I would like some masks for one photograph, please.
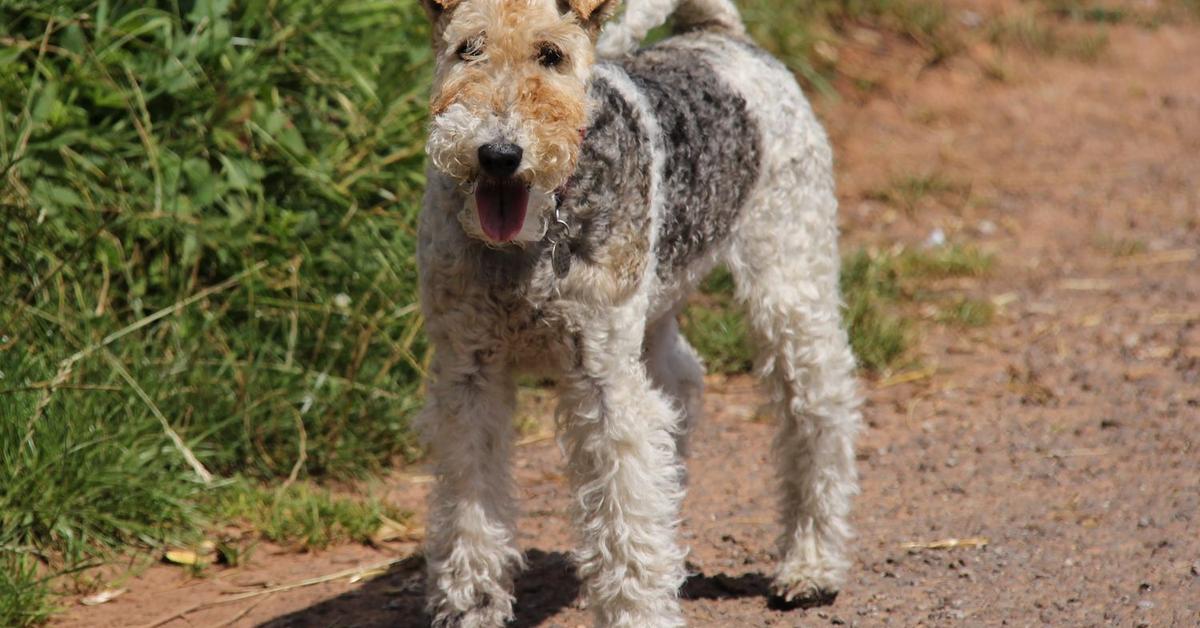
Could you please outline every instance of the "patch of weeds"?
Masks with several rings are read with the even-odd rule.
[[[232,539],[222,539],[217,542],[215,549],[216,555],[216,562],[221,565],[232,568],[242,566],[250,561],[253,550],[253,544],[244,544]]]
[[[734,305],[727,304],[715,307],[693,307],[688,309],[682,319],[682,329],[691,344],[703,358],[709,372],[730,374],[749,372],[753,367],[754,356],[749,336],[748,325],[742,312]]]
[[[1104,236],[1098,236],[1095,241],[1095,245],[1098,249],[1118,258],[1127,257],[1144,253],[1148,250],[1147,244],[1144,240],[1136,238],[1127,238]]]
[[[1108,49],[1110,44],[1109,37],[1106,32],[1089,32],[1066,38],[1061,47],[1061,53],[1066,57],[1092,64],[1100,59]]]
[[[1078,33],[1068,32],[1031,14],[1024,14],[999,19],[991,23],[988,35],[990,42],[1002,48],[1015,48],[1048,56],[1060,56],[1090,63],[1099,59],[1107,50],[1109,41],[1107,33],[1090,31]]]
[[[201,489],[154,419],[130,411],[142,404],[135,396],[123,397],[115,404],[113,391],[64,390],[52,395],[43,389],[19,387],[0,392],[0,478],[4,478],[0,498],[0,547],[27,547],[62,562],[68,567],[93,560],[108,550],[127,544],[152,544],[171,540],[191,530],[199,512],[191,500]],[[39,382],[36,357],[13,351],[0,351],[0,382]]]
[[[892,179],[883,187],[868,192],[865,197],[895,206],[911,213],[926,199],[942,197],[950,195],[965,197],[969,192],[969,187],[953,180],[939,173],[899,176]]]
[[[900,30],[931,53],[928,63],[937,63],[962,50],[965,45],[950,22],[947,5],[941,2],[914,1],[902,2],[877,0],[885,26],[890,21],[896,24]]]
[[[1003,47],[1013,47],[1029,51],[1052,55],[1056,51],[1058,44],[1058,39],[1054,30],[1031,14],[1024,14],[1000,18],[992,22],[989,27],[988,37],[993,44]]]
[[[268,488],[245,481],[239,481],[216,491],[213,518],[222,523],[238,523],[249,528],[266,540],[303,549],[322,548],[341,542],[368,542],[386,518],[403,522],[409,515],[384,503],[376,497],[354,498],[338,496],[328,490],[301,481],[281,489]]]
[[[39,625],[46,622],[55,610],[51,602],[51,592],[48,579],[39,572],[38,561],[26,553],[0,549],[0,626],[22,627]]]
[[[985,275],[994,264],[994,256],[972,246],[952,244],[931,249],[908,249],[897,255],[894,262],[899,273],[907,279],[940,279],[956,277],[979,277]]]
[[[845,308],[844,314],[851,344],[860,364],[871,371],[882,371],[899,359],[907,349],[910,337],[910,321],[896,312],[895,302],[901,297],[900,278],[893,259],[886,255],[872,255],[863,249],[843,258],[840,282]]]
[[[735,302],[733,277],[725,267],[718,267],[699,284],[699,292],[681,318],[681,330],[704,360],[708,372],[732,374],[749,372],[753,367],[754,356],[749,327],[742,307]]]
[[[1052,14],[1077,21],[1094,23],[1115,24],[1123,22],[1131,17],[1130,11],[1125,7],[1097,4],[1083,0],[1043,0],[1043,3]]]
[[[951,302],[941,305],[937,314],[936,320],[941,323],[962,327],[981,327],[989,325],[993,321],[995,314],[995,306],[989,301],[964,297],[959,297]]]

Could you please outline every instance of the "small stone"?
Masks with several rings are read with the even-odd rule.
[[[976,28],[983,24],[984,18],[982,14],[978,12],[970,10],[963,10],[959,15],[959,20],[962,25],[970,29]],[[1164,97],[1164,103],[1167,97]]]
[[[1154,603],[1149,600],[1142,600],[1137,603],[1137,607],[1141,610],[1146,610],[1150,609],[1154,607]]]
[[[1200,577],[1200,561],[1196,561],[1191,564],[1190,571],[1191,575],[1195,577]]]
[[[1146,528],[1152,526],[1154,522],[1151,518],[1147,516],[1143,516],[1138,520],[1137,524],[1138,528]]]

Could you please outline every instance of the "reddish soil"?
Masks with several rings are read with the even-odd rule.
[[[845,589],[831,606],[784,612],[769,609],[765,593],[775,532],[768,451],[771,425],[754,420],[759,397],[750,378],[711,379],[706,418],[696,433],[682,533],[696,574],[686,585],[684,609],[693,626],[906,625],[1063,625],[1200,626],[1200,62],[1200,27],[1120,25],[1110,29],[1111,49],[1097,64],[1009,56],[1006,81],[987,77],[978,50],[931,69],[908,64],[903,54],[844,52],[845,61],[885,80],[877,91],[819,103],[839,156],[846,247],[918,245],[938,227],[954,242],[973,243],[997,255],[997,268],[987,279],[946,281],[934,288],[994,299],[1003,305],[991,326],[968,330],[925,324],[916,351],[920,360],[915,381],[865,380],[867,426],[858,445],[864,491],[855,506],[856,561]],[[249,565],[193,580],[177,568],[156,566],[124,584],[130,592],[101,607],[74,607],[56,622],[65,626],[142,626],[268,583],[287,584],[407,554],[412,545],[375,549],[351,545],[305,555],[258,550]],[[195,611],[161,625],[424,626],[419,558],[408,558],[376,578],[352,583],[348,577]],[[560,454],[551,439],[522,445],[517,465],[523,503],[521,543],[529,552],[530,568],[519,580],[518,626],[587,626],[567,557],[572,540]],[[892,211],[866,193],[896,176],[929,173],[970,185],[969,200],[924,203],[910,213]],[[417,468],[394,481],[396,504],[420,512],[425,487]],[[975,541],[953,548],[905,547],[956,538]]]

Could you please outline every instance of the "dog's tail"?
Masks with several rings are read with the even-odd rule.
[[[745,35],[745,27],[739,12],[732,0],[629,0],[624,14],[606,26],[597,44],[597,50],[600,56],[606,58],[616,58],[632,53],[651,30],[666,23],[670,17],[674,19],[674,32],[679,33],[701,30],[740,37]]]

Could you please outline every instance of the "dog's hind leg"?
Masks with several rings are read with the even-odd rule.
[[[513,617],[512,571],[521,566],[523,559],[514,542],[515,509],[509,463],[513,437],[512,417],[515,404],[515,385],[507,366],[498,358],[481,351],[471,355],[456,355],[451,351],[441,351],[448,343],[440,344],[432,365],[427,404],[418,421],[435,462],[436,483],[430,496],[427,548],[429,610],[434,626],[461,628],[499,628]]]
[[[839,264],[835,218],[836,204],[831,185],[813,184],[829,180],[817,175],[798,183],[799,191],[777,189],[762,196],[738,233],[728,263],[736,281],[739,300],[746,304],[759,348],[759,368],[769,389],[773,413],[779,422],[773,453],[782,490],[780,514],[783,530],[780,540],[781,561],[773,585],[776,603],[801,603],[826,599],[837,593],[849,564],[845,548],[850,532],[847,519],[852,497],[858,492],[853,443],[861,424],[854,358],[840,317]]]
[[[675,314],[671,313],[663,317],[648,329],[644,349],[644,356],[652,383],[678,404],[683,416],[676,435],[677,451],[681,460],[687,456],[689,436],[700,418],[703,410],[704,368],[698,354],[681,333]]]
[[[678,420],[677,410],[662,392],[653,387],[641,360],[646,308],[629,305],[605,309],[581,322],[576,336],[574,366],[564,378],[559,420],[567,453],[568,471],[575,493],[576,522],[582,536],[577,558],[586,598],[596,618],[596,625],[608,628],[672,628],[684,625],[676,594],[684,579],[683,553],[673,539],[681,496],[679,467],[673,439]]]

